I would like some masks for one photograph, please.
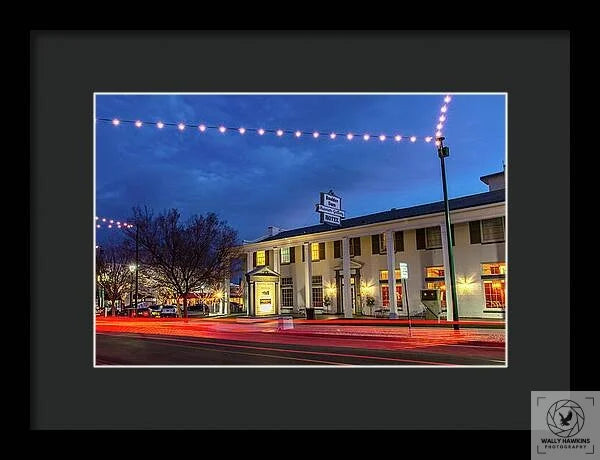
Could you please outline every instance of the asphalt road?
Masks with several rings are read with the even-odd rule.
[[[326,342],[315,338],[313,344],[270,343],[227,340],[223,339],[151,335],[107,332],[96,333],[96,365],[280,365],[310,366],[329,365],[404,366],[437,365],[490,365],[501,366],[505,365],[503,348],[491,347],[480,347],[454,344],[429,347],[425,349],[383,350],[343,346],[343,341],[333,345],[331,339]]]

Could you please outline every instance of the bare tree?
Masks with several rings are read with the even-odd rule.
[[[116,314],[115,305],[117,300],[122,300],[123,296],[131,287],[132,275],[129,267],[134,259],[134,253],[133,249],[128,241],[124,241],[119,243],[110,242],[106,245],[97,248],[96,253],[96,277],[98,285],[104,289],[105,295],[112,302],[112,316]]]
[[[237,232],[220,219],[213,213],[208,213],[204,216],[193,215],[184,223],[178,210],[174,209],[163,212],[154,218],[153,212],[146,207],[142,209],[138,207],[133,210],[133,221],[137,227],[139,245],[143,262],[151,266],[154,280],[160,285],[168,287],[179,297],[183,297],[184,317],[188,315],[187,294],[222,281],[225,277],[230,275],[232,260],[239,256],[237,245]],[[134,239],[136,228],[127,231],[130,237]]]

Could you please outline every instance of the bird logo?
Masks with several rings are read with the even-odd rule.
[[[561,423],[560,421],[561,426],[568,426],[570,425],[570,421],[572,418],[573,413],[572,412],[570,409],[569,412],[567,416],[565,417],[559,412],[558,412],[560,416],[561,420]]]
[[[550,406],[547,413],[546,422],[551,432],[558,436],[566,438],[574,436],[580,432],[583,427],[585,419],[584,413],[582,408],[577,402],[570,400],[559,400]]]

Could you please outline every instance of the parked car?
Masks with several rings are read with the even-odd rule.
[[[162,307],[160,316],[163,317],[177,317],[177,307],[173,305],[166,305]]]
[[[158,305],[153,305],[148,307],[150,314],[151,317],[161,317],[162,315],[162,306]]]
[[[157,305],[152,305],[154,306],[150,306],[138,307],[136,311],[136,316],[143,317],[160,317],[161,311],[161,307]]]

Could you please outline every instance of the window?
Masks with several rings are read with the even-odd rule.
[[[266,265],[266,257],[264,249],[263,251],[257,251],[256,256],[256,266],[262,266]]]
[[[444,278],[445,276],[445,271],[444,266],[434,266],[430,267],[426,267],[426,278]]]
[[[313,308],[322,308],[323,306],[323,288],[321,287],[312,287],[312,304]]]
[[[281,251],[281,262],[282,264],[286,264],[290,263],[290,248],[288,247],[286,248],[282,248]]]
[[[382,307],[390,307],[389,289],[389,285],[381,285],[382,297]],[[396,285],[396,302],[398,310],[402,310],[402,285]]]
[[[426,228],[426,249],[436,249],[442,247],[441,234],[441,228],[438,226],[434,227],[430,227]]]
[[[441,306],[442,310],[446,310],[446,291],[445,282],[440,280],[441,281],[430,281],[426,282],[426,289],[440,289],[440,294]]]
[[[481,243],[501,242],[505,240],[504,233],[504,217],[497,217],[499,218],[486,219],[481,221]]]
[[[505,309],[505,280],[501,279],[485,281],[484,282],[485,304],[486,308],[496,308]]]
[[[386,281],[389,279],[388,276],[388,271],[386,270],[380,270],[380,281]],[[398,268],[398,270],[395,270],[395,274],[396,280],[400,280],[401,278],[401,272]]]
[[[281,278],[281,284],[282,290],[281,288],[282,298],[282,307],[293,307],[293,285],[291,277]]]
[[[387,249],[386,234],[384,233],[380,234],[379,235],[379,253],[381,254],[385,254],[387,253]]]
[[[322,276],[312,276],[312,284],[315,285],[322,285]]]
[[[506,262],[497,262],[495,263],[482,263],[482,270],[481,275],[506,275]]]
[[[319,261],[319,243],[312,243],[311,246],[311,260],[314,261]]]
[[[349,252],[351,257],[358,256],[362,255],[361,254],[360,237],[356,237],[354,238],[350,238],[349,241]]]

